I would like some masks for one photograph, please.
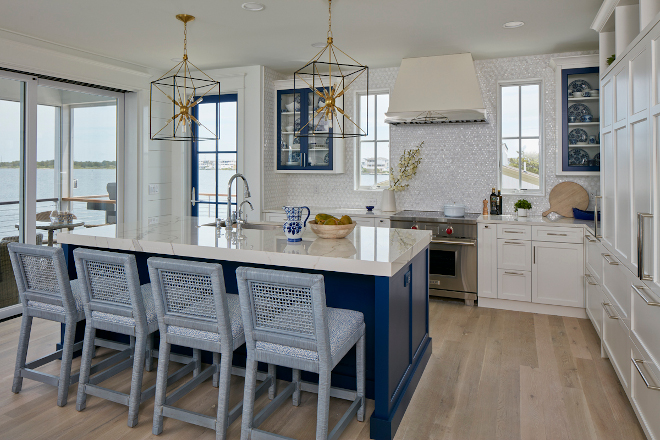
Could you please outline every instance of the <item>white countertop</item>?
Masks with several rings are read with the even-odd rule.
[[[375,209],[370,212],[365,209],[367,208],[336,208],[312,206],[308,206],[313,216],[319,213],[324,213],[334,215],[348,215],[352,217],[358,217],[362,218],[367,217],[371,217],[388,218],[397,212],[384,212],[378,209]],[[275,213],[284,215],[286,213],[280,208],[272,209],[264,209],[263,213]]]
[[[594,226],[594,221],[590,220],[582,220],[566,217],[562,217],[553,221],[547,217],[539,216],[518,217],[515,215],[490,215],[486,216],[482,215],[477,220],[478,223],[492,223],[515,224],[523,224],[541,226],[547,226],[551,225],[565,227],[578,227],[585,228],[593,232]]]
[[[198,217],[178,217],[169,222],[146,226],[130,223],[103,226],[86,229],[81,228],[58,233],[58,239],[60,243],[116,250],[138,251],[158,254],[221,260],[295,268],[301,268],[389,277],[395,274],[430,243],[431,231],[394,229],[357,226],[347,238],[338,240],[320,239],[308,227],[301,243],[288,243],[281,228],[274,230],[243,229],[241,236],[205,224],[214,223],[214,219]]]

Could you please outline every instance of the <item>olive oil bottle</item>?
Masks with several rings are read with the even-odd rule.
[[[501,190],[498,190],[497,193],[497,207],[498,215],[502,215],[503,211],[503,199],[501,194]]]
[[[490,196],[490,214],[493,215],[498,215],[498,200],[495,188],[492,188],[492,192]]]

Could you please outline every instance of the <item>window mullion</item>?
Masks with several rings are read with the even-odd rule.
[[[518,164],[519,168],[519,178],[518,189],[521,190],[522,188],[522,153],[521,155],[522,147],[522,86],[519,86],[519,129],[518,150],[519,160]]]

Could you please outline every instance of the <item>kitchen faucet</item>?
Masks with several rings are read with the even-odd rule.
[[[249,200],[245,200],[239,205],[238,212],[238,213],[236,221],[238,225],[241,225],[247,223],[247,212],[243,210],[243,205],[247,203],[250,206],[251,210],[254,210],[253,206]]]
[[[240,173],[237,173],[230,177],[228,184],[227,197],[227,215],[225,219],[225,226],[230,229],[236,220],[237,215],[235,211],[232,216],[231,205],[232,202],[231,191],[233,181],[237,178],[241,178],[245,183],[244,194],[244,198],[248,198],[251,196],[249,188],[249,185],[245,176]]]

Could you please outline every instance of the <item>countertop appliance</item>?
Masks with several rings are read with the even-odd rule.
[[[477,297],[477,220],[480,214],[467,213],[462,217],[449,217],[440,211],[418,211],[406,210],[394,214],[391,218],[391,228],[432,230],[432,240],[430,246],[429,279],[429,295],[436,296],[463,299],[466,305],[473,305]]]

